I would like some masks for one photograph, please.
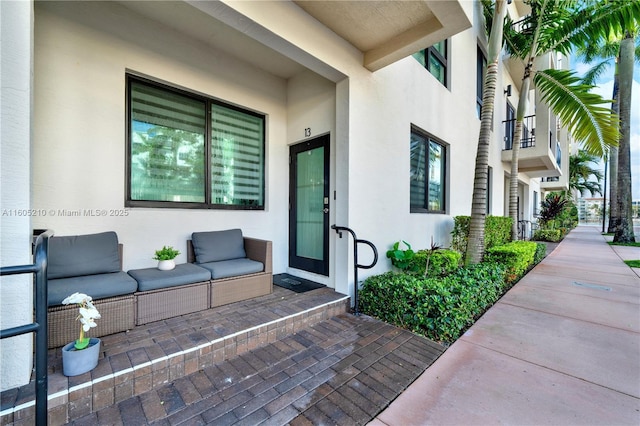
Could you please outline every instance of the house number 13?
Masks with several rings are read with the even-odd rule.
[[[305,128],[304,131],[304,136],[306,137],[310,137],[311,135],[311,128]]]

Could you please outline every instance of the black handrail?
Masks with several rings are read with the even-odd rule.
[[[346,231],[350,233],[354,240],[354,315],[358,316],[360,314],[358,306],[358,269],[368,269],[372,268],[376,265],[378,258],[378,253],[374,244],[369,241],[358,239],[354,231],[348,227],[336,226],[335,224],[330,227],[337,232],[340,238],[342,238],[342,231]],[[358,264],[358,244],[360,243],[367,244],[373,250],[374,256],[373,262],[369,265],[362,265]]]
[[[48,344],[47,335],[47,266],[49,238],[53,235],[53,231],[49,230],[37,236],[34,251],[34,264],[27,265],[0,267],[0,276],[30,273],[35,274],[34,283],[35,323],[0,330],[0,339],[12,337],[28,333],[35,332],[35,378],[36,390],[35,397],[36,425],[47,426],[47,406],[48,390],[47,367],[47,348]]]

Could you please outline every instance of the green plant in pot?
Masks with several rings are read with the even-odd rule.
[[[162,250],[156,250],[153,259],[158,261],[158,269],[163,270],[171,270],[175,268],[175,258],[181,253],[175,249],[171,246],[163,246]]]
[[[97,366],[101,343],[100,339],[87,337],[86,333],[96,326],[95,320],[101,318],[100,314],[93,304],[91,297],[85,294],[76,292],[66,298],[62,301],[62,305],[77,304],[79,308],[79,314],[75,319],[80,321],[81,325],[78,339],[66,345],[62,348],[63,368],[63,374],[67,376],[75,376],[89,371]]]

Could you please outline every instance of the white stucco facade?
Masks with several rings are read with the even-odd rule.
[[[320,276],[288,267],[289,199],[289,146],[320,135],[330,134],[330,223],[352,228],[360,238],[372,241],[381,256],[375,268],[360,272],[360,280],[391,268],[384,252],[397,240],[406,240],[419,250],[432,242],[448,247],[454,216],[470,214],[476,148],[480,124],[476,110],[476,54],[484,39],[476,2],[459,2],[472,27],[450,37],[446,88],[410,55],[374,72],[363,66],[363,53],[292,2],[177,2],[174,27],[140,4],[124,2],[64,2],[20,3],[20,29],[6,29],[22,35],[24,44],[33,41],[33,61],[30,56],[21,67],[34,67],[33,90],[23,76],[26,125],[15,136],[5,137],[5,38],[6,3],[2,3],[3,67],[2,206],[29,206],[47,214],[7,221],[2,218],[2,265],[28,262],[31,229],[52,229],[58,235],[75,235],[114,230],[124,246],[124,270],[155,266],[154,249],[170,244],[182,251],[177,261],[186,262],[186,242],[192,232],[240,228],[245,235],[273,241],[273,273],[290,272],[315,279],[345,294],[353,294],[352,240],[329,233],[329,276]],[[232,210],[126,207],[126,73],[145,77],[266,115],[265,210]],[[446,145],[446,213],[410,213],[410,134],[412,124]],[[506,197],[509,163],[502,160],[506,100],[516,107],[518,92],[513,76],[503,70],[499,78],[491,155],[491,214],[502,215],[508,211]],[[532,191],[540,191],[538,180],[521,173],[521,209],[524,219],[532,219]],[[250,39],[243,52],[210,41],[231,31]],[[208,35],[179,25],[182,17],[210,25]],[[2,292],[2,317],[24,310]],[[5,374],[15,376],[14,383],[29,379],[27,372],[5,373],[6,355],[2,350],[2,385],[5,389]],[[368,264],[372,257],[364,246],[358,262]],[[20,171],[6,173],[5,161],[19,167]],[[255,62],[250,49],[260,50],[262,64]],[[501,88],[513,85],[512,95],[508,100]],[[33,26],[29,26],[31,9],[34,13]],[[25,343],[20,350],[31,352]]]

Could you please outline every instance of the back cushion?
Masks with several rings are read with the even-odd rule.
[[[74,236],[53,237],[49,240],[48,261],[48,268],[47,273],[48,279],[53,279],[116,272],[121,270],[118,248],[118,241],[116,232],[106,232],[102,233]]]
[[[192,233],[192,242],[196,259],[196,263],[204,263],[242,258],[246,257],[242,232],[239,228],[230,230],[206,232],[196,232]]]

